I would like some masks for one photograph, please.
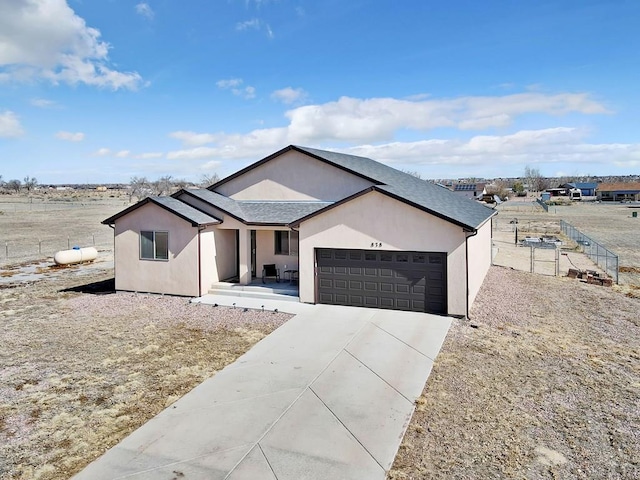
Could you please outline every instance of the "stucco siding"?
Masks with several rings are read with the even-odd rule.
[[[212,267],[215,271],[215,275],[214,282],[224,280],[238,275],[238,267],[236,239],[236,230],[227,230],[216,227],[214,233],[214,242],[215,246],[212,261]]]
[[[481,287],[485,277],[491,265],[491,256],[492,234],[491,219],[478,229],[478,234],[468,239],[469,263],[469,308],[472,304]]]
[[[447,253],[447,271],[448,313],[454,315],[464,315],[466,311],[466,289],[465,238],[462,228],[376,192],[371,192],[308,220],[300,224],[300,301],[311,303],[315,302],[315,267],[314,248],[344,248],[443,252]]]
[[[115,224],[115,255],[116,289],[191,296],[199,295],[197,229],[175,215],[152,203],[148,203],[129,214],[117,220]],[[168,261],[140,259],[140,231],[169,231],[169,257]]]
[[[223,184],[215,189],[216,192],[237,200],[266,200],[301,201],[310,200],[337,201],[373,185],[370,181],[349,173],[296,151],[289,151]]]
[[[292,255],[275,255],[275,237],[274,230],[257,230],[256,235],[256,242],[257,246],[256,250],[257,276],[261,277],[262,268],[264,264],[275,264],[280,270],[281,277],[284,278],[284,269],[298,269],[298,256]]]
[[[217,271],[215,258],[216,256],[215,235],[214,227],[210,226],[200,232],[200,270],[202,294],[206,293],[209,288],[213,283],[218,281],[218,271]]]

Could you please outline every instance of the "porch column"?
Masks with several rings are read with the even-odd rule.
[[[241,228],[239,231],[239,284],[246,285],[251,282],[251,253],[250,230],[246,228]]]

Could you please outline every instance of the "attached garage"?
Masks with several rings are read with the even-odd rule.
[[[447,298],[446,253],[436,252],[365,250],[318,248],[316,252],[316,277],[317,303],[412,311],[440,314],[447,314]]]

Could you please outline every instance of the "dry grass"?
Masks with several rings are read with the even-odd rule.
[[[185,298],[140,295],[124,293],[105,295],[60,291],[65,287],[108,279],[112,272],[94,268],[90,274],[79,276],[77,271],[69,270],[55,277],[24,285],[6,284],[0,290],[0,436],[0,479],[66,479],[192,388],[231,362],[287,319],[288,315],[228,309],[188,303]]]
[[[493,266],[471,311],[472,322],[455,320],[435,365],[388,478],[395,479],[453,478],[458,479],[496,478],[597,478],[635,479],[640,477],[640,341],[640,300],[623,296],[615,290],[590,285],[571,279],[538,276]]]

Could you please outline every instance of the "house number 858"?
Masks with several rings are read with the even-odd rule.
[[[372,249],[374,247],[381,247],[383,246],[381,242],[372,242],[371,245]]]

